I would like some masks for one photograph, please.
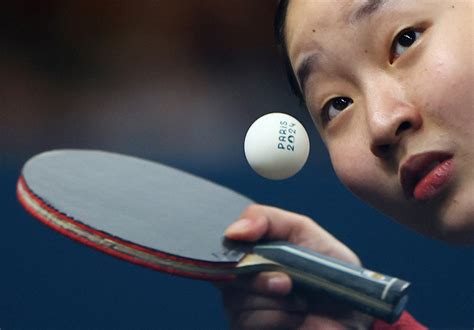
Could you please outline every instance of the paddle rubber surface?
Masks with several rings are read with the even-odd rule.
[[[17,188],[18,199],[30,213],[47,225],[76,240],[105,252],[132,262],[174,274],[203,279],[224,279],[233,277],[232,270],[243,257],[250,247],[225,240],[223,232],[253,200],[219,185],[185,172],[153,162],[123,155],[100,151],[78,150],[58,150],[44,153],[34,157],[25,164]]]

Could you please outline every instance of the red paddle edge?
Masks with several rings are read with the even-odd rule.
[[[105,253],[138,265],[164,272],[174,275],[203,280],[216,281],[230,280],[235,279],[235,275],[230,273],[236,266],[236,262],[220,263],[205,262],[182,258],[161,252],[128,242],[89,227],[58,211],[48,205],[31,191],[25,181],[24,177],[20,176],[17,185],[17,197],[24,208],[33,216],[49,227],[70,238]],[[29,198],[33,199],[44,210],[48,213],[52,214],[61,219],[61,221],[67,222],[82,229],[94,235],[117,243],[126,246],[131,249],[141,251],[157,257],[161,259],[165,259],[174,263],[178,263],[188,265],[195,265],[202,268],[229,270],[229,274],[217,274],[197,272],[188,272],[148,262],[96,243],[90,241],[82,237],[75,235],[74,233],[54,224],[33,209],[21,192],[21,190],[25,191]]]

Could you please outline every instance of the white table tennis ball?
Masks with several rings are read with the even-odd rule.
[[[282,113],[269,113],[256,120],[250,127],[246,135],[244,145],[244,149],[247,160],[251,167],[260,175],[268,179],[276,180],[280,180],[288,178],[296,174],[304,165],[308,157],[309,151],[309,140],[308,135],[302,124],[290,115]]]

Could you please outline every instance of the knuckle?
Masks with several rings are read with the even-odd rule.
[[[313,219],[308,216],[305,215],[301,215],[300,217],[300,221],[302,225],[307,226],[312,226],[316,225],[316,223]]]

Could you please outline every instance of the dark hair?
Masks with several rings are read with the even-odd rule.
[[[278,4],[277,10],[275,15],[274,26],[274,30],[275,36],[277,43],[278,48],[283,58],[283,60],[291,90],[298,98],[301,104],[305,104],[304,96],[300,88],[292,67],[289,57],[286,43],[285,34],[286,17],[287,13],[288,5],[290,0],[280,0]]]

